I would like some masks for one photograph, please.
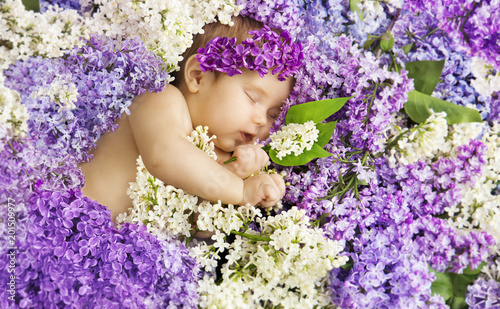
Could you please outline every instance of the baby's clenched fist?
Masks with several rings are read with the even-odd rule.
[[[244,179],[248,177],[253,174],[257,173],[268,164],[269,158],[266,152],[261,149],[262,145],[242,145],[235,148],[232,157],[237,159],[227,164],[226,168],[228,169],[241,178]]]
[[[285,184],[281,175],[275,174],[262,174],[250,177],[244,181],[243,198],[241,205],[249,204],[253,206],[258,205],[265,207],[271,207],[276,205],[283,197],[285,193]]]

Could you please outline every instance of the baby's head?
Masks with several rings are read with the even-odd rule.
[[[261,23],[249,18],[236,17],[232,27],[216,23],[207,25],[204,29],[205,33],[195,37],[193,46],[184,54],[185,58],[181,64],[181,70],[177,76],[176,84],[185,97],[189,110],[193,127],[200,125],[209,126],[209,133],[216,136],[215,147],[226,152],[232,152],[238,145],[253,143],[258,139],[263,140],[269,136],[270,127],[279,114],[283,102],[288,96],[293,86],[293,75],[299,68],[303,56],[300,44],[292,43],[286,32],[279,34]]]

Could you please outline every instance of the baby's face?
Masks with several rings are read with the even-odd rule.
[[[216,81],[213,73],[207,72],[204,80],[196,97],[196,104],[190,104],[190,110],[193,127],[200,125],[208,126],[210,134],[218,136],[214,143],[215,147],[226,152],[232,152],[239,145],[254,143],[257,139],[264,140],[269,136],[269,131],[273,122],[279,114],[283,102],[288,96],[292,88],[292,82],[290,78],[285,81],[279,81],[277,75],[267,74],[262,78],[257,72],[245,70],[242,74],[230,77],[224,74]]]

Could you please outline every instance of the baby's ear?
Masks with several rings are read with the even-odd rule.
[[[184,73],[185,82],[188,88],[191,93],[196,93],[198,92],[201,80],[203,78],[204,74],[200,67],[199,63],[196,58],[196,54],[191,56],[187,61],[185,66]]]

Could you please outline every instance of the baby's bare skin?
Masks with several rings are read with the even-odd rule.
[[[102,136],[93,152],[94,158],[88,163],[80,164],[86,180],[86,185],[82,190],[85,195],[110,208],[112,219],[132,206],[126,191],[130,182],[135,181],[136,169],[136,160],[140,154],[148,171],[163,182],[210,201],[236,205],[248,204],[269,207],[275,205],[285,194],[285,184],[280,175],[265,175],[248,176],[259,171],[270,159],[259,146],[253,145],[256,139],[265,139],[269,134],[269,129],[283,101],[288,96],[292,82],[279,82],[276,76],[268,75],[262,78],[255,72],[248,71],[234,77],[223,76],[216,81],[212,72],[201,73],[199,66],[195,60],[186,66],[186,83],[177,88],[168,84],[162,93],[147,93],[136,98],[130,108],[131,114],[122,116],[118,121],[118,129]],[[218,163],[186,139],[197,125],[209,126],[209,134],[218,136],[214,142]],[[239,159],[228,164],[220,164],[234,155]]]

